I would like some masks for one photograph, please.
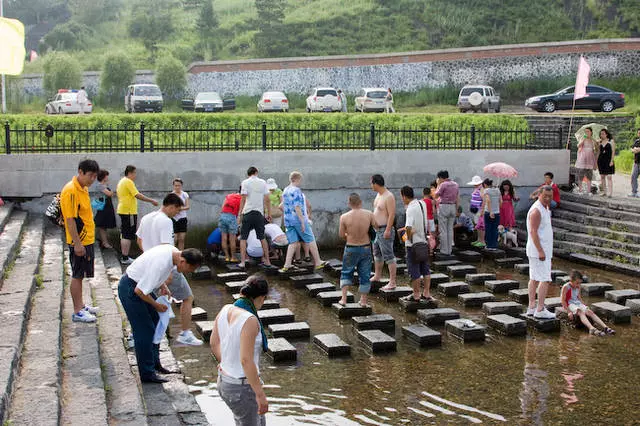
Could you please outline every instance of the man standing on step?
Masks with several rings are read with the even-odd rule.
[[[631,178],[631,193],[629,193],[627,197],[638,198],[638,178],[640,175],[640,127],[637,131],[637,136],[632,145],[631,150],[634,155],[634,161]]]
[[[240,237],[241,261],[238,266],[244,267],[247,259],[247,240],[251,230],[255,230],[257,237],[263,248],[263,253],[267,253],[263,258],[263,262],[265,266],[271,266],[270,260],[268,254],[268,246],[264,235],[265,219],[264,213],[266,208],[266,218],[269,222],[271,218],[271,205],[269,197],[270,193],[266,183],[263,179],[258,178],[258,168],[251,166],[247,172],[248,178],[241,182],[241,199],[237,223],[241,224]]]
[[[174,245],[174,231],[172,218],[181,211],[184,204],[181,198],[176,193],[170,193],[164,198],[162,208],[146,215],[141,219],[139,228],[136,234],[138,244],[141,248],[145,252],[156,246],[165,244]],[[174,299],[183,300],[180,309],[182,330],[176,339],[178,343],[195,346],[203,345],[203,341],[196,338],[191,330],[191,315],[193,303],[193,293],[184,275],[174,270],[171,275],[171,280],[167,287]]]
[[[389,282],[383,289],[393,290],[396,286],[396,273],[397,267],[396,260],[393,249],[394,243],[395,233],[393,225],[395,219],[396,209],[396,204],[395,197],[385,186],[383,175],[376,174],[371,177],[371,187],[377,194],[373,203],[376,236],[373,242],[373,252],[375,263],[375,272],[372,281],[380,281],[382,277],[383,264],[386,263],[389,270]]]
[[[555,319],[555,314],[547,310],[544,305],[551,277],[551,263],[553,252],[553,235],[550,206],[553,196],[553,189],[549,184],[540,188],[537,200],[530,209],[527,216],[527,231],[528,237],[526,247],[526,252],[529,262],[529,270],[530,280],[528,284],[529,296],[529,303],[527,311],[527,315],[540,319]],[[538,297],[537,310],[536,307],[536,289]]]
[[[451,255],[454,242],[454,227],[457,211],[459,204],[459,184],[449,179],[449,172],[446,170],[442,170],[437,173],[437,180],[438,186],[436,192],[439,201],[438,214],[438,224],[440,232],[440,253],[444,255]]]
[[[60,205],[65,227],[66,241],[69,246],[69,254],[72,273],[70,291],[73,302],[73,308],[72,321],[77,322],[95,322],[98,309],[84,304],[82,286],[83,278],[94,278],[94,255],[95,227],[88,187],[94,183],[99,169],[98,163],[93,160],[85,159],[78,164],[78,174],[71,179],[63,188],[60,195]]]
[[[137,219],[138,209],[137,200],[148,202],[157,207],[159,202],[144,195],[138,191],[134,182],[137,176],[136,166],[131,165],[127,165],[125,169],[124,176],[118,183],[116,193],[117,191],[118,203],[117,212],[121,221],[121,263],[125,264],[129,264],[133,261],[129,256],[129,251],[131,246],[131,242],[136,240]]]

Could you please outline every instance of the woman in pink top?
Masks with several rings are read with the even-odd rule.
[[[598,146],[593,138],[592,129],[589,127],[585,129],[585,138],[578,143],[578,148],[577,159],[575,164],[576,172],[576,182],[580,189],[580,194],[591,194],[591,182],[593,178],[593,172],[597,167],[596,154],[597,146]]]

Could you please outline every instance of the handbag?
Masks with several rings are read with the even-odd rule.
[[[56,194],[51,202],[47,207],[44,214],[53,224],[60,227],[64,227],[64,222],[61,209],[60,202],[60,194]]]
[[[430,244],[426,242],[419,242],[412,244],[411,249],[414,263],[425,263],[429,261]],[[425,237],[427,237],[426,220],[426,215],[423,207],[420,201],[418,201],[420,208],[422,212],[423,226]]]
[[[105,208],[106,201],[105,197],[100,197],[92,199],[91,204],[92,210],[98,212],[96,211],[101,211]]]

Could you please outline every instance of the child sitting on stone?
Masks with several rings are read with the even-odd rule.
[[[591,335],[602,336],[615,334],[614,330],[606,326],[600,318],[584,304],[581,295],[582,273],[574,269],[570,274],[570,281],[562,287],[561,298],[562,306],[567,312],[569,320],[573,321],[577,315],[580,320],[587,328]],[[590,323],[590,318],[600,329],[600,330]]]

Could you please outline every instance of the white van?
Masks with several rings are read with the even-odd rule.
[[[163,102],[162,92],[158,86],[154,84],[135,84],[127,87],[124,102],[126,112],[162,112]]]

